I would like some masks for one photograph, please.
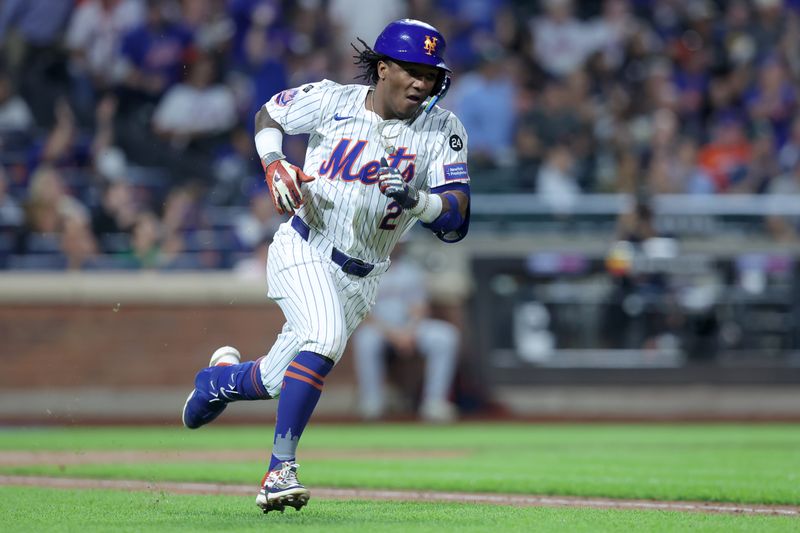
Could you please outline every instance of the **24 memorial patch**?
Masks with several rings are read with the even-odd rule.
[[[463,146],[463,141],[458,135],[452,134],[449,139],[449,145],[451,149],[457,152],[462,150]]]

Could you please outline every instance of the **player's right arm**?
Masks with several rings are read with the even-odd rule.
[[[322,104],[325,91],[332,82],[324,81],[317,84],[313,84],[298,88],[285,90],[272,97],[255,115],[255,144],[265,172],[265,180],[269,187],[274,206],[279,213],[292,213],[304,203],[302,184],[313,181],[314,177],[306,174],[298,167],[287,162],[282,150],[283,134],[310,133],[316,129],[322,115]]]
[[[260,132],[266,128],[270,128],[278,130],[282,136],[285,132],[278,122],[273,119],[269,114],[266,107],[262,106],[256,114],[255,119],[255,131]]]

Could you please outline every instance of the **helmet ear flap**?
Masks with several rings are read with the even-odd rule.
[[[451,79],[447,71],[442,70],[437,78],[434,88],[431,92],[431,95],[423,106],[424,113],[428,113],[446,94],[450,87]]]
[[[438,75],[430,94],[431,97],[438,97],[439,99],[443,98],[445,94],[449,88],[450,84],[450,77],[448,72],[440,68]]]

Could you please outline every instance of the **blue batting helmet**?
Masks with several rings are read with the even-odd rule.
[[[400,19],[387,25],[377,38],[373,49],[377,53],[399,61],[429,65],[451,72],[444,60],[444,52],[447,45],[442,34],[434,27],[426,23],[412,19]]]

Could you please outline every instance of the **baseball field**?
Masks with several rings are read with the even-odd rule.
[[[262,531],[274,525],[294,531],[755,531],[800,531],[800,424],[489,424],[467,423],[440,427],[406,424],[344,425],[311,423],[300,446],[300,478],[312,491],[312,501],[300,512],[262,514],[253,503],[271,439],[270,427],[219,426],[190,431],[178,427],[4,428],[0,442],[0,503],[4,531]]]

